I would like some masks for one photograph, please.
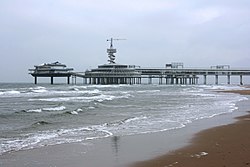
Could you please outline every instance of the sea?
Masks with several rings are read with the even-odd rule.
[[[209,119],[219,115],[237,111],[236,103],[243,100],[247,100],[248,98],[238,94],[222,93],[215,92],[219,90],[245,89],[239,86],[219,85],[160,85],[156,84],[148,85],[71,85],[59,84],[55,85],[43,84],[38,85],[22,83],[0,83],[0,155],[11,152],[31,149],[60,144],[81,142],[94,140],[116,136],[125,136],[176,130],[187,126],[198,120],[205,119]]]

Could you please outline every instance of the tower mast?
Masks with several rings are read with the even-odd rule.
[[[127,40],[125,39],[115,39],[112,38],[107,40],[108,41],[110,41],[110,48],[107,49],[107,52],[109,56],[108,57],[109,59],[108,60],[109,64],[115,64],[115,55],[113,55],[117,52],[116,49],[113,48],[113,40]]]

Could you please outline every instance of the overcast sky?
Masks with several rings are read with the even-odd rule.
[[[85,71],[86,69],[98,67],[96,65],[107,63],[107,57],[106,50],[109,44],[106,40],[111,37],[116,38],[126,38],[127,40],[114,42],[114,47],[118,50],[116,62],[120,64],[132,64],[139,65],[143,67],[164,67],[165,63],[178,62],[183,62],[186,67],[208,67],[219,64],[228,64],[234,67],[250,67],[250,0],[0,0],[0,82],[33,82],[33,78],[28,73],[28,69],[38,64],[47,63],[57,61],[64,63],[69,67],[73,67],[77,71]]]

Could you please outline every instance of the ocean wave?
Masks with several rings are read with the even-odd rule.
[[[160,92],[160,90],[140,90],[135,92],[139,93],[153,93]]]
[[[69,111],[65,112],[65,113],[73,115],[78,115],[78,112],[74,110],[75,111]]]
[[[37,93],[43,93],[48,92],[48,90],[42,89],[37,89],[39,90],[34,89],[33,91],[32,89],[32,92]]]
[[[138,117],[131,117],[120,120],[110,122],[102,124],[103,128],[104,127],[112,128],[114,131],[114,128],[118,128],[119,130],[119,128],[124,129],[125,127],[129,127],[132,123],[137,122],[143,121],[144,119],[144,121],[148,118],[145,116],[140,116]],[[124,127],[118,127],[120,126],[126,126]]]
[[[111,95],[99,94],[101,95],[94,96],[84,97],[80,96],[79,98],[79,96],[75,97],[63,97],[47,98],[33,99],[29,99],[29,101],[39,101],[56,102],[69,102],[67,101],[76,102],[90,102],[94,101],[98,102],[109,101],[116,99],[124,98],[128,98],[132,95],[126,94],[121,96],[117,96]]]
[[[70,85],[69,90],[73,90],[77,91],[82,89],[86,90],[84,89],[87,89],[87,86],[80,86],[74,85],[76,86],[71,86]]]
[[[41,109],[44,111],[61,111],[66,109],[66,107],[64,106],[58,106],[56,107],[49,108],[45,108]]]
[[[30,87],[32,88],[20,89],[7,90],[5,89],[0,91],[0,96],[5,97],[35,97],[44,96],[48,96],[48,97],[56,95],[58,96],[62,96],[69,95],[67,96],[80,95],[92,95],[101,94],[102,92],[101,90],[97,89],[92,89],[88,90],[81,88],[83,89],[77,88],[71,88],[67,89],[63,88],[64,89],[56,88],[58,89],[52,88],[47,88],[47,89],[44,87],[34,87],[36,88]]]
[[[33,123],[32,126],[36,126],[45,125],[51,124],[51,123],[44,121],[40,121]]]
[[[78,112],[82,112],[84,110],[80,108],[79,108],[75,110]]]
[[[206,85],[202,87],[210,90],[244,90],[248,88],[245,87],[233,85],[208,85],[206,86]]]
[[[80,142],[88,140],[98,139],[101,138],[105,138],[113,135],[112,133],[98,125],[92,125],[94,126],[86,127],[69,129],[65,129],[46,131],[41,131],[38,133],[29,133],[17,138],[0,138],[0,146],[1,144],[0,155],[1,155],[7,152],[8,152],[31,149],[38,148],[50,145],[64,144],[65,143]],[[36,123],[33,125],[35,126],[43,124],[46,125],[50,123],[40,121]]]
[[[115,88],[126,87],[130,87],[130,85],[121,84],[119,85],[88,85],[87,88],[94,88],[92,87],[97,88]]]
[[[67,111],[63,114],[66,114],[77,115],[81,112],[83,112],[83,109],[79,108],[78,109],[71,111]]]
[[[31,109],[29,110],[21,110],[28,113],[41,113],[42,111],[42,109]]]
[[[73,94],[71,95],[76,94],[97,94],[101,93],[101,91],[97,89],[91,90],[80,90],[76,88],[73,90],[48,90],[50,91],[41,89],[37,90],[32,90],[33,93],[37,93],[35,94],[34,95],[37,95],[39,92],[40,94],[41,95],[68,95]],[[34,94],[31,93],[26,94],[28,95],[32,95]]]
[[[147,117],[143,116],[137,117],[132,117],[121,120],[115,122],[111,122],[98,125],[93,125],[84,127],[68,129],[64,129],[47,131],[41,131],[38,133],[34,133],[26,134],[21,137],[15,138],[5,138],[7,139],[0,138],[0,145],[4,146],[0,149],[0,155],[7,152],[23,150],[37,148],[49,145],[53,145],[66,143],[79,142],[96,139],[105,138],[112,136],[120,130],[126,127],[129,129],[131,127],[131,123],[147,119]],[[42,126],[50,124],[49,122],[43,121],[39,121],[32,124],[32,126]],[[132,126],[135,127],[135,125]],[[72,114],[74,113],[69,113]]]
[[[44,111],[62,111],[66,109],[66,107],[64,106],[56,106],[58,107],[45,108],[31,109],[25,110],[21,110],[22,112],[31,113],[40,113]]]
[[[20,91],[14,90],[11,90],[7,91],[2,91],[1,90],[0,95],[16,95],[22,93]]]
[[[129,123],[135,121],[144,120],[148,118],[149,117],[144,116],[140,116],[138,117],[134,117],[128,118],[124,120],[125,123]]]

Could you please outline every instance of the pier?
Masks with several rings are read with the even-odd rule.
[[[77,78],[83,78],[83,84],[98,84],[102,85],[109,84],[144,84],[146,79],[146,84],[151,84],[156,83],[152,80],[158,79],[158,84],[178,84],[187,85],[204,84],[204,85],[208,84],[208,77],[212,76],[214,80],[213,84],[220,84],[219,79],[221,77],[226,77],[227,84],[231,84],[231,77],[236,77],[240,78],[238,84],[243,85],[243,77],[250,76],[250,68],[232,68],[228,65],[220,65],[212,66],[209,68],[186,68],[183,63],[178,62],[174,62],[169,64],[165,64],[162,68],[144,68],[135,65],[119,64],[115,63],[115,54],[117,51],[113,46],[113,41],[123,40],[125,39],[114,39],[113,38],[106,40],[110,43],[110,47],[107,49],[108,59],[108,63],[106,64],[100,65],[96,68],[82,72],[74,72],[72,68],[66,68],[66,65],[57,62],[49,64],[43,64],[35,67],[35,69],[30,69],[30,73],[35,79],[35,84],[37,84],[37,77],[51,77],[51,84],[53,84],[53,77],[67,77],[67,83],[70,84],[70,77],[72,77],[72,83],[76,84]],[[198,82],[202,77],[203,83]]]
[[[107,68],[103,68],[103,66],[99,66],[97,69],[93,69],[84,73],[86,74],[81,76],[84,80],[84,84],[142,84],[142,79],[147,79],[147,84],[152,84],[154,79],[158,79],[158,84],[176,84],[191,85],[198,84],[201,76],[203,80],[202,84],[207,85],[207,77],[210,76],[214,77],[214,83],[215,85],[219,84],[219,78],[223,76],[227,78],[227,84],[231,84],[231,77],[236,75],[239,79],[239,84],[243,86],[243,77],[250,76],[250,69],[228,69],[196,68],[183,68],[179,69],[153,68],[137,68],[129,66],[122,68],[117,68],[120,66],[118,65]]]
[[[50,79],[50,83],[53,84],[54,84],[54,77],[66,77],[67,79],[67,83],[70,84],[70,78],[72,75],[73,68],[66,68],[66,65],[58,62],[53,62],[55,63],[46,63],[39,65],[34,65],[35,69],[29,69],[30,73],[34,78],[34,83],[37,84],[38,82],[38,77],[49,77]]]
[[[158,78],[159,80],[159,84],[163,84],[165,79],[165,84],[198,84],[199,77],[203,77],[203,84],[206,85],[207,83],[207,77],[209,76],[213,76],[214,78],[214,84],[219,84],[219,77],[224,76],[228,77],[227,78],[227,84],[231,84],[231,76],[238,76],[239,78],[239,84],[243,86],[243,76],[250,76],[250,69],[240,69],[220,68],[223,66],[217,66],[217,68],[187,68],[173,68],[169,69],[163,68],[156,69],[146,68],[137,69],[137,71],[141,73],[141,77],[144,78],[148,78],[150,84],[153,77],[154,78]]]
[[[115,54],[117,50],[113,48],[113,40],[120,40],[111,38],[110,41],[110,48],[107,49],[108,56],[108,60],[109,64],[99,65],[98,68],[93,69],[86,71],[84,75],[80,76],[84,79],[84,84],[142,84],[142,80],[147,80],[147,84],[152,84],[154,78],[158,79],[158,84],[179,84],[188,85],[199,84],[200,77],[203,77],[203,84],[207,84],[207,76],[214,76],[214,84],[219,84],[219,77],[223,76],[227,76],[227,84],[231,84],[231,76],[239,76],[239,84],[243,86],[243,76],[250,76],[250,69],[236,69],[232,68],[228,65],[220,65],[212,66],[209,68],[185,68],[183,63],[178,62],[174,62],[169,64],[165,64],[165,67],[161,68],[141,68],[140,66],[132,65],[117,64],[115,61]]]

